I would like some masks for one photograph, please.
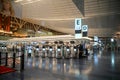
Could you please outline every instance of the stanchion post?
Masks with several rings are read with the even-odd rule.
[[[24,53],[22,53],[21,58],[20,66],[21,64],[20,68],[20,71],[23,71],[24,69]]]
[[[5,66],[9,65],[8,64],[8,53],[6,52],[5,62]]]
[[[15,68],[16,57],[16,53],[13,53],[13,68]]]
[[[0,66],[1,64],[1,51],[0,53]]]

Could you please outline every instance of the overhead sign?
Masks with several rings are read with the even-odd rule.
[[[81,18],[76,18],[75,21],[75,30],[81,30],[81,20],[82,22]]]
[[[83,37],[87,37],[88,35],[88,25],[83,25],[82,28],[82,35]]]
[[[76,18],[75,21],[75,38],[78,39],[82,37],[81,28],[82,24],[81,23],[82,19],[80,18]]]
[[[83,25],[82,28],[82,32],[87,32],[88,30],[88,25]]]

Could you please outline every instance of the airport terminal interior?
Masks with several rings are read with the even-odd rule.
[[[120,0],[0,0],[0,80],[120,80]]]

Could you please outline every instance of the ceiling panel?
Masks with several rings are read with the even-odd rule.
[[[84,0],[85,4],[84,2],[85,8],[85,16],[92,16],[99,15],[103,15],[103,13],[106,14],[120,14],[120,7],[119,3],[120,5],[120,0]]]
[[[81,15],[79,11],[76,7],[72,1],[73,0],[56,0],[58,1],[54,0],[42,0],[40,1],[39,1],[35,3],[23,5],[23,17],[26,18],[24,17],[28,18],[32,18],[30,17],[35,18],[50,19],[59,19],[70,18],[81,17]]]
[[[120,0],[35,0],[27,1],[29,0],[24,0],[20,2],[22,5],[22,18],[26,19],[27,20],[31,20],[31,21],[41,25],[46,26],[49,28],[59,31],[67,33],[74,34],[74,19],[77,18],[81,18],[83,19],[82,24],[86,24],[88,25],[90,30],[89,32],[90,36],[91,34],[94,35],[94,33],[99,35],[104,36],[105,33],[107,33],[106,35],[105,36],[108,34],[108,36],[115,32],[116,31],[120,31]],[[100,31],[104,30],[105,29],[106,31],[100,32]],[[112,29],[108,31],[108,33],[107,31],[107,29]],[[95,30],[96,32],[93,31]],[[97,28],[97,32],[96,30]],[[110,32],[111,30],[111,34]]]

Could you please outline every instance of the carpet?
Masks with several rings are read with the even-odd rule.
[[[14,69],[6,67],[7,66],[0,66],[0,74],[3,74],[12,72],[16,71]]]

